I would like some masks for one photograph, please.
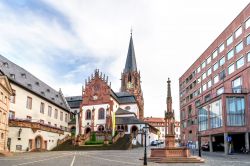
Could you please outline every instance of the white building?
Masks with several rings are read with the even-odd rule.
[[[68,128],[68,124],[70,117],[69,107],[60,89],[58,92],[40,80],[24,69],[10,61],[4,57],[0,55],[0,70],[7,76],[9,80],[15,96],[12,96],[10,100],[9,125],[9,130],[8,141],[7,145],[10,151],[17,152],[27,151],[42,150],[50,150],[56,146],[58,141],[64,138],[69,135]]]

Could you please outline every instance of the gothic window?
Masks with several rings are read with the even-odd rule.
[[[86,118],[84,119],[89,120],[91,119],[91,112],[92,111],[88,110],[86,112]]]
[[[100,108],[98,112],[98,119],[104,119],[104,109],[102,108]]]

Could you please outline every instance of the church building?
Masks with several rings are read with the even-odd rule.
[[[111,131],[113,136],[115,131],[123,131],[127,134],[132,134],[136,140],[141,143],[142,138],[138,135],[138,131],[144,127],[150,124],[143,122],[144,112],[144,106],[143,95],[141,87],[140,73],[137,69],[135,54],[133,43],[132,33],[131,35],[125,67],[122,73],[121,78],[121,85],[120,92],[116,92],[111,88],[111,84],[108,80],[108,77],[97,69],[94,72],[85,82],[85,86],[83,88],[82,97],[82,101],[80,105],[79,124],[79,133],[84,135],[92,132],[96,132]],[[157,129],[150,125],[151,126],[150,130],[157,134]],[[73,104],[75,102],[72,98],[68,97],[67,101]]]

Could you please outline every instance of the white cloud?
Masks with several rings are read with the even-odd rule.
[[[55,20],[51,22],[38,16],[28,12],[22,16],[22,20],[12,12],[0,5],[1,12],[0,17],[0,38],[1,52],[7,55],[16,54],[12,59],[26,66],[25,68],[32,71],[36,75],[41,75],[42,80],[46,80],[54,87],[61,87],[65,94],[70,95],[76,95],[81,93],[81,82],[74,83],[70,79],[76,77],[81,77],[82,82],[86,78],[86,74],[90,74],[95,68],[99,68],[111,77],[112,87],[115,91],[119,90],[120,84],[120,76],[125,64],[126,57],[129,39],[129,32],[131,25],[133,28],[133,34],[138,68],[141,72],[142,85],[145,102],[145,112],[146,116],[163,116],[163,112],[166,108],[167,78],[170,77],[172,81],[173,108],[179,113],[178,79],[188,68],[239,13],[249,2],[246,0],[220,1],[178,0],[174,1],[164,0],[137,1],[131,0],[124,1],[110,0],[105,1],[87,0],[76,0],[72,1],[64,0],[59,1],[49,0],[43,0],[55,9],[62,13],[70,24],[70,29],[66,29]],[[64,50],[71,53],[73,57],[69,57],[68,63],[74,63],[73,58],[86,58],[86,54],[90,54],[96,61],[94,62],[81,64],[70,70],[62,76],[66,81],[59,80],[55,73],[53,66],[48,66],[46,61],[54,61],[58,59],[58,50]]]

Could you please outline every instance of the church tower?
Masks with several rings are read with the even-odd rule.
[[[121,75],[121,92],[127,92],[135,96],[139,107],[139,119],[143,119],[144,117],[144,105],[143,94],[141,89],[140,72],[137,71],[137,68],[135,54],[133,42],[132,33],[131,33],[129,46],[127,56],[125,67],[122,74]]]

